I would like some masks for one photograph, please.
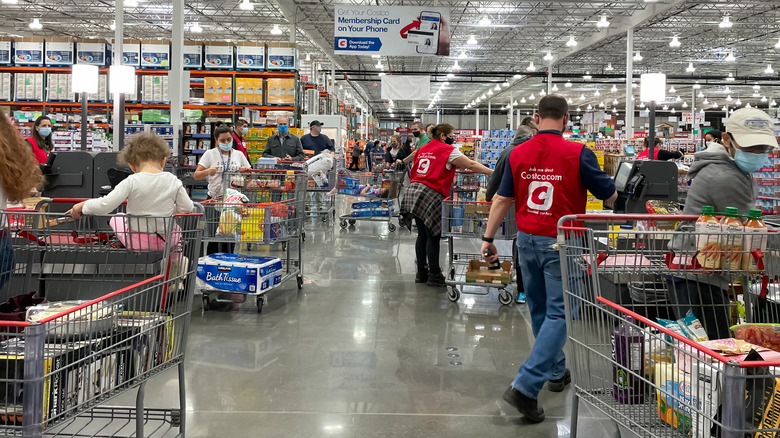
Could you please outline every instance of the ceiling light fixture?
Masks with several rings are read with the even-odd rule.
[[[673,36],[671,41],[669,44],[669,46],[674,48],[678,48],[681,46],[681,42],[679,40],[678,36]]]
[[[733,75],[733,73],[729,73],[729,76],[724,80],[731,82],[735,81],[735,79]]]
[[[669,93],[672,94],[676,93],[676,90],[674,86],[671,86],[669,90]]]
[[[612,103],[614,104],[612,105],[617,105],[619,103],[617,99],[614,99]]]
[[[602,108],[606,107],[605,106],[604,102],[603,101],[599,103],[599,107]]]
[[[511,85],[510,84],[507,79],[502,85],[503,87],[507,88]]]
[[[774,73],[774,69],[773,69],[771,64],[768,64],[767,68],[764,71],[764,73],[768,74],[772,74]]]
[[[777,106],[777,104],[776,100],[772,100],[772,103],[771,101],[770,106]]]
[[[580,98],[578,99],[582,100],[586,100],[586,98],[584,94],[581,94]]]
[[[541,90],[540,92],[540,96],[544,97],[547,94],[545,90]]]
[[[452,70],[457,71],[461,69],[461,68],[457,60],[456,60],[452,67]]]
[[[570,96],[567,100],[568,105],[569,104],[573,104],[573,100]]]
[[[513,79],[517,80],[522,78],[522,75],[518,74],[515,74],[513,77]]]
[[[713,101],[712,107],[713,105],[713,107],[717,107],[719,106],[717,102]]]
[[[479,20],[479,25],[484,26],[488,26],[493,23],[492,22],[490,18],[486,15]]]
[[[494,94],[493,90],[489,90],[487,93],[488,96],[493,96]]]
[[[528,71],[534,71],[536,70],[536,66],[535,68],[533,61],[530,61],[529,66],[525,69]]]
[[[695,72],[696,68],[693,66],[692,62],[689,62],[689,64],[687,68],[686,67],[686,72],[691,73]]]
[[[529,99],[533,101],[534,99],[535,101],[535,95],[532,93],[529,97]]]
[[[190,31],[196,33],[201,33],[203,29],[202,28],[198,23],[199,22],[194,22],[190,27]],[[308,53],[307,56],[308,58]],[[309,60],[311,59],[306,59]]]
[[[735,56],[734,56],[733,52],[729,52],[727,56],[724,59],[724,61],[729,62],[735,62],[736,60]]]
[[[668,105],[664,105],[662,108],[662,110],[669,110],[669,106]]]
[[[273,35],[281,35],[282,33],[282,31],[279,26],[275,24],[272,29],[270,33]]]
[[[610,26],[610,22],[607,20],[607,16],[606,15],[602,15],[600,20],[596,23],[596,26],[599,28],[606,28]]]
[[[32,20],[33,21],[29,24],[29,28],[33,30],[41,30],[43,27],[38,18],[36,18]]]
[[[382,65],[381,60],[378,60],[376,66],[375,64],[375,68],[380,69],[380,70],[384,68],[383,63]]]
[[[733,100],[733,99],[730,95],[726,95],[728,96],[724,99],[728,102],[732,102]]]
[[[515,99],[512,103],[513,106],[518,106],[518,101],[516,100]]]
[[[520,101],[520,103],[526,104],[525,103],[528,101],[524,98],[526,97],[522,97]]]
[[[683,108],[688,108],[688,106],[687,102],[683,102],[682,107]]]
[[[567,88],[570,88],[574,85],[569,81],[568,80],[565,84],[566,89]]]
[[[18,4],[18,0],[2,0],[2,3],[5,4]]]
[[[126,7],[137,7],[138,5],[138,1],[136,0],[125,0],[123,4]]]
[[[560,91],[559,90],[559,89],[557,85],[558,84],[554,84],[552,88],[550,89],[554,92]]]
[[[733,24],[727,14],[726,16],[724,16],[718,26],[721,28],[730,28],[734,25]]]
[[[498,91],[502,90],[501,89],[500,85],[497,84],[494,88],[494,90]]]
[[[553,56],[550,51],[547,51],[546,55],[542,58],[546,61],[551,61],[553,60]]]
[[[637,62],[641,62],[643,59],[643,58],[640,53],[640,51],[636,51],[636,53],[633,58],[633,61]]]
[[[766,95],[762,96],[761,101],[762,102],[767,102],[768,100],[766,96],[764,96]]]
[[[311,61],[311,57],[309,53],[307,53],[306,56],[305,61]]]
[[[697,82],[693,85],[693,89],[700,89],[701,87],[701,85]]]
[[[592,76],[589,71],[586,71],[586,74],[582,76],[584,80],[591,80],[592,78]]]
[[[698,98],[705,98],[705,94],[704,96],[703,92],[700,91],[698,95]]]
[[[586,109],[588,110],[592,110],[593,109],[592,105],[589,104]]]
[[[241,2],[240,7],[243,10],[253,10],[254,8],[254,6],[251,2],[250,4],[250,0],[242,0],[242,4]]]
[[[476,40],[475,35],[470,35],[469,39],[467,41],[467,45],[478,45],[478,41]]]
[[[113,20],[110,26],[110,30],[115,31],[116,29],[116,22],[117,21]],[[2,2],[5,3],[5,1]]]
[[[741,106],[742,104],[742,103],[740,99],[738,98],[734,103],[736,104],[734,105]]]
[[[466,50],[462,50],[458,57],[458,59],[467,59],[468,57],[465,51]]]
[[[377,59],[381,58],[381,56],[377,54],[373,54],[375,55],[371,55],[372,58]]]
[[[577,42],[574,36],[570,36],[569,40],[566,42],[566,46],[569,47],[576,47],[578,43]]]
[[[752,106],[751,107],[750,103],[747,103],[745,107],[747,108],[751,108]]]
[[[614,67],[610,64],[612,63],[608,63],[608,66],[604,69],[607,71],[613,71],[614,69]]]
[[[599,96],[602,94],[600,92],[597,88],[595,92],[594,91],[594,96],[598,97]]]
[[[702,103],[705,105],[709,104],[709,101],[706,97]]]
[[[384,72],[380,72],[379,71],[378,76],[382,77],[380,76],[384,76],[387,74]]]

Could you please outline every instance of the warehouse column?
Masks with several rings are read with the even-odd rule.
[[[488,110],[487,127],[485,127],[489,130],[493,129],[492,128],[491,119],[492,112],[491,105],[491,101],[488,101]]]
[[[479,128],[480,130],[479,121],[479,116],[480,118],[479,110],[480,109],[476,108],[475,113],[475,118],[476,122],[475,127],[476,135],[479,135]]]
[[[113,119],[113,150],[118,151],[122,149],[124,145],[125,99],[125,94],[114,94]],[[113,48],[113,62],[121,64],[123,57],[123,16],[124,0],[116,0],[115,7],[115,38]]]
[[[547,95],[552,94],[552,83],[553,79],[552,72],[552,65],[551,63],[548,69],[547,86]]]
[[[184,20],[184,0],[173,0],[173,20],[171,46],[171,70],[169,74],[169,91],[171,110],[170,118],[173,128],[174,140],[173,154],[177,156],[181,139],[183,104],[184,97],[183,94],[184,90],[189,90],[189,79],[185,84],[183,65],[183,42]]]
[[[513,95],[514,94],[510,93],[510,100],[508,106],[507,123],[509,127],[510,130],[514,129],[514,110],[513,99]]]
[[[626,67],[626,74],[625,78],[626,82],[626,109],[625,124],[626,138],[629,139],[633,138],[634,134],[634,101],[632,100],[633,94],[633,41],[634,39],[633,28],[629,28],[627,31]]]

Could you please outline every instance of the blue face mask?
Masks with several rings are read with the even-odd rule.
[[[41,137],[46,138],[51,134],[52,130],[51,128],[40,128],[39,131],[38,131],[41,136]]]
[[[248,127],[244,127],[242,130],[242,135],[246,135],[248,132]]]
[[[768,160],[768,153],[758,154],[750,153],[737,149],[734,158],[735,163],[743,172],[750,173],[756,172],[766,164]]]
[[[219,148],[223,151],[230,151],[233,147],[233,142],[231,142],[226,144],[220,143],[219,144]]]
[[[278,128],[279,133],[282,134],[286,134],[288,131],[288,126],[286,125],[279,125]]]

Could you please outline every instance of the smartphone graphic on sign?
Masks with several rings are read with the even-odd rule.
[[[441,14],[438,12],[429,12],[423,11],[420,15],[420,19],[421,23],[419,33],[418,45],[416,51],[421,54],[438,54],[439,36],[441,28]]]

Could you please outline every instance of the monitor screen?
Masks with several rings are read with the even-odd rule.
[[[625,191],[626,185],[632,172],[633,166],[633,162],[622,162],[619,167],[615,177],[615,186],[617,191],[621,192]]]

